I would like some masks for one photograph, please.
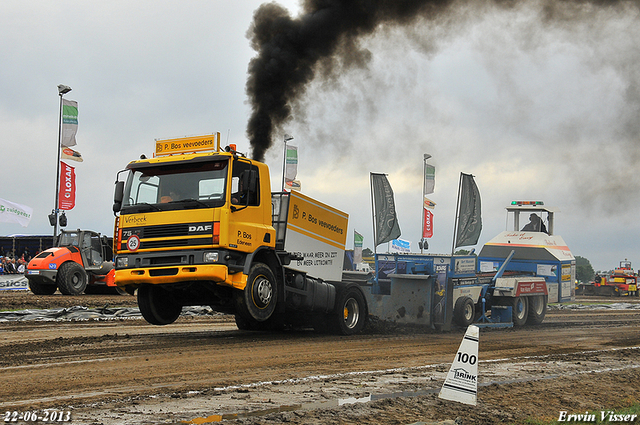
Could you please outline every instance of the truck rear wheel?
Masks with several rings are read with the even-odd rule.
[[[54,294],[57,288],[55,284],[43,284],[31,279],[28,279],[29,290],[36,295],[50,295]]]
[[[466,327],[470,325],[473,321],[475,317],[475,307],[472,298],[464,296],[466,297],[461,297],[456,300],[453,316],[454,320],[458,325],[462,327]]]
[[[547,302],[547,296],[543,295],[537,295],[529,297],[529,310],[527,318],[527,324],[537,325],[542,323],[544,319],[546,314]]]
[[[331,328],[337,333],[343,335],[352,335],[361,331],[365,325],[367,317],[367,311],[365,299],[360,289],[355,286],[337,287],[336,306],[334,312],[331,316]]]
[[[165,325],[173,323],[179,316],[182,310],[182,306],[174,302],[170,292],[160,287],[153,285],[143,285],[138,288],[137,295],[138,306],[142,315],[150,324],[157,325]]]
[[[241,292],[237,303],[238,313],[248,320],[252,319],[258,322],[263,322],[271,317],[276,307],[278,294],[277,283],[273,273],[269,267],[262,263],[255,263],[251,268],[244,291]]]
[[[57,274],[56,280],[58,288],[63,295],[79,295],[83,293],[87,286],[88,280],[87,275],[83,267],[77,263],[70,261],[62,264]]]
[[[512,305],[512,319],[515,326],[522,326],[526,323],[528,315],[529,307],[527,297],[514,297]]]

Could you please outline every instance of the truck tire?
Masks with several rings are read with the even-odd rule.
[[[167,325],[173,323],[179,316],[182,310],[182,306],[174,301],[170,292],[156,285],[143,285],[138,288],[137,295],[138,306],[142,315],[150,324],[157,325]]]
[[[529,305],[527,297],[514,297],[512,304],[512,319],[514,326],[522,326],[526,323],[529,309]]]
[[[237,302],[238,314],[242,315],[244,319],[263,322],[270,318],[274,312],[276,307],[278,295],[278,289],[276,280],[273,273],[269,267],[262,263],[256,263],[251,267],[245,288],[239,295]]]
[[[56,280],[58,288],[63,295],[79,295],[83,293],[87,286],[88,280],[87,274],[82,266],[74,262],[70,261],[62,264],[59,269],[57,275]]]
[[[357,286],[351,285],[344,287],[337,287],[336,304],[335,309],[329,318],[330,329],[338,334],[345,335],[352,335],[361,331],[365,327],[367,316],[367,308],[363,293]]]
[[[475,316],[475,306],[473,300],[469,297],[460,297],[456,301],[453,314],[454,322],[461,327],[466,327],[473,323]]]
[[[29,290],[36,295],[50,295],[54,294],[57,288],[55,284],[43,284],[31,279],[28,279]]]
[[[527,318],[527,324],[536,325],[541,324],[545,318],[546,312],[547,307],[548,297],[544,295],[536,295],[528,298],[529,304],[529,310]]]

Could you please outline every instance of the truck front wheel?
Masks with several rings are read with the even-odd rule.
[[[243,315],[246,319],[252,319],[259,322],[263,322],[270,318],[276,307],[278,295],[277,283],[273,273],[269,267],[262,263],[256,263],[251,267],[245,289],[239,294],[237,306],[239,314]]]
[[[85,291],[88,281],[87,275],[83,267],[77,263],[70,261],[61,265],[56,278],[58,288],[63,295],[80,295]]]
[[[160,287],[153,285],[143,285],[138,288],[137,295],[138,306],[142,315],[150,324],[157,325],[165,325],[173,323],[179,316],[182,310],[182,306],[174,301],[170,292]]]

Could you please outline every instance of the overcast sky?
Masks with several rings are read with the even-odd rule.
[[[431,253],[451,253],[459,172],[474,174],[482,197],[483,232],[476,250],[506,227],[506,207],[511,200],[540,200],[559,209],[555,229],[575,254],[589,259],[596,270],[611,269],[626,257],[640,268],[639,172],[640,104],[640,16],[637,5],[626,4],[602,8],[585,6],[555,18],[537,2],[524,1],[509,9],[460,7],[438,22],[418,22],[410,28],[386,27],[359,41],[371,54],[367,67],[346,70],[331,80],[314,79],[297,105],[286,130],[299,148],[299,177],[303,192],[350,214],[349,236],[356,230],[365,236],[364,246],[373,249],[369,172],[387,173],[395,194],[402,238],[413,242],[413,251],[419,251],[423,154],[430,153],[436,170],[434,237],[429,241]],[[3,180],[0,198],[32,207],[35,213],[28,227],[0,222],[0,234],[52,234],[47,217],[54,205],[59,96],[56,85],[65,84],[74,90],[64,97],[79,102],[79,123],[76,148],[84,157],[84,163],[67,162],[77,168],[77,206],[67,213],[70,228],[86,228],[109,234],[113,232],[112,196],[116,173],[143,153],[151,155],[155,139],[222,132],[223,142],[236,143],[240,151],[250,151],[245,132],[250,111],[245,90],[248,63],[255,55],[246,36],[259,1],[101,1],[0,1],[0,58],[0,118]],[[266,155],[274,190],[281,184],[283,142],[278,139]],[[296,17],[299,12],[298,1],[278,1]],[[354,247],[351,235],[346,247]]]

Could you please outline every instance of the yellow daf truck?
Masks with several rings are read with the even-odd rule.
[[[347,214],[297,192],[271,193],[269,170],[265,164],[247,158],[231,146],[220,149],[220,133],[212,135],[157,141],[153,158],[144,157],[129,163],[116,179],[113,210],[116,216],[114,234],[114,257],[117,285],[132,294],[137,293],[138,304],[143,317],[153,325],[167,325],[177,320],[183,306],[207,305],[218,311],[234,314],[239,328],[257,330],[296,326],[311,326],[319,330],[347,334],[357,333],[364,327],[368,312],[364,294],[358,285],[340,282],[341,277],[348,220]]]

